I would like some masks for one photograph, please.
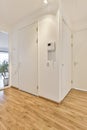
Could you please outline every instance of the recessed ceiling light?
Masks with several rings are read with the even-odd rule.
[[[44,2],[43,0],[44,4],[48,4],[48,0],[44,0]]]

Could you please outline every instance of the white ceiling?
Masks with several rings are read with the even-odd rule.
[[[87,22],[87,0],[62,0],[62,9],[64,14],[66,15],[66,13],[68,17],[72,24],[75,24]]]
[[[31,14],[37,12],[35,11],[39,10],[45,6],[43,3],[43,0],[0,0],[0,25],[5,24],[13,24],[17,22],[24,17]],[[49,2],[49,4],[54,5],[54,4],[57,5],[58,1],[59,0],[48,0]]]
[[[0,25],[13,24],[17,23],[19,21],[25,17],[25,16],[34,14],[37,11],[43,8],[43,7],[46,8],[48,7],[43,4],[43,0],[0,0]],[[87,0],[59,0],[62,2],[62,6],[63,14],[67,16],[69,20],[72,24],[85,23],[87,23]],[[48,0],[49,4],[50,5],[54,8],[58,6],[58,0]]]

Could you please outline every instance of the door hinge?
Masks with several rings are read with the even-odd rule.
[[[71,84],[73,84],[73,80],[71,80]]]
[[[38,39],[37,37],[36,43],[38,44]]]
[[[37,33],[38,31],[38,26],[36,29]]]
[[[71,34],[71,39],[73,39],[73,34]]]
[[[72,42],[71,47],[73,47],[73,43]]]
[[[37,87],[37,91],[39,89],[38,85]]]

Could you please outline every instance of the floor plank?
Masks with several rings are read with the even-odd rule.
[[[84,92],[76,90],[73,89],[64,100],[61,104],[57,104],[41,98],[33,96],[29,94],[18,90],[13,88],[10,88],[3,91],[0,91],[0,130],[87,130],[87,92]]]

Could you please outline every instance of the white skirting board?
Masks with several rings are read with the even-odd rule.
[[[0,91],[11,87],[12,86],[7,86],[2,88],[1,87]]]
[[[86,89],[74,88],[72,89],[74,89],[87,92],[87,90]]]

